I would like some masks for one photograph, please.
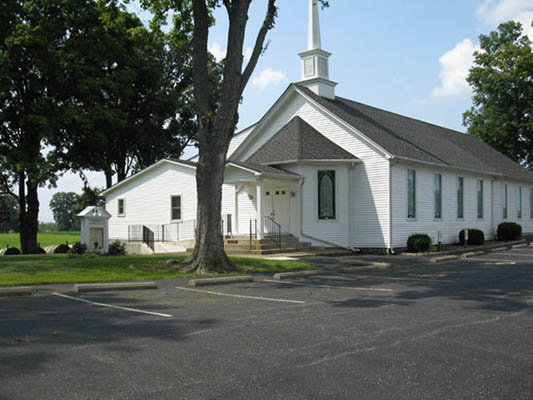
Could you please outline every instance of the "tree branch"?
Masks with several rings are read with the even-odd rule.
[[[250,59],[242,75],[241,84],[241,93],[243,92],[245,87],[249,80],[252,73],[255,68],[259,58],[263,50],[264,42],[267,34],[270,29],[272,29],[277,12],[276,0],[269,0],[267,11],[263,23],[256,39],[255,45]]]

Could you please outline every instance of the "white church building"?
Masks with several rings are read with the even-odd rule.
[[[493,238],[500,221],[513,221],[521,224],[524,232],[533,232],[533,174],[475,137],[339,97],[335,93],[336,84],[329,77],[329,53],[321,48],[317,0],[310,0],[308,50],[300,53],[302,80],[290,85],[264,116],[255,124],[234,135],[229,147],[223,190],[223,232],[228,237],[255,237],[262,239],[276,233],[316,246],[387,251],[406,247],[408,236],[414,233],[428,233],[436,243],[440,232],[443,243],[456,243],[460,229],[477,228],[483,231],[487,239]],[[109,238],[127,241],[146,239],[163,243],[188,243],[194,236],[197,197],[195,177],[196,163],[192,160],[164,159],[104,191],[106,209],[111,215],[109,222]]]

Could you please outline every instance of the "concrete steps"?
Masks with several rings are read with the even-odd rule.
[[[288,234],[281,234],[281,249],[270,239],[253,239],[250,247],[250,237],[242,235],[224,239],[226,253],[230,254],[249,254],[262,255],[303,251],[307,250],[311,247],[311,243],[305,242],[300,242],[295,236]]]

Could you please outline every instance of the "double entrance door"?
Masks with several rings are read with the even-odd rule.
[[[265,216],[271,217],[276,222],[281,225],[281,233],[290,233],[290,198],[291,196],[289,187],[281,187],[275,186],[273,187],[265,187]],[[268,224],[266,224],[265,228],[268,234]]]

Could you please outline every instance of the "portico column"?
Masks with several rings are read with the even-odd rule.
[[[257,239],[264,239],[264,191],[263,178],[259,176],[256,179],[256,208],[257,230]]]

